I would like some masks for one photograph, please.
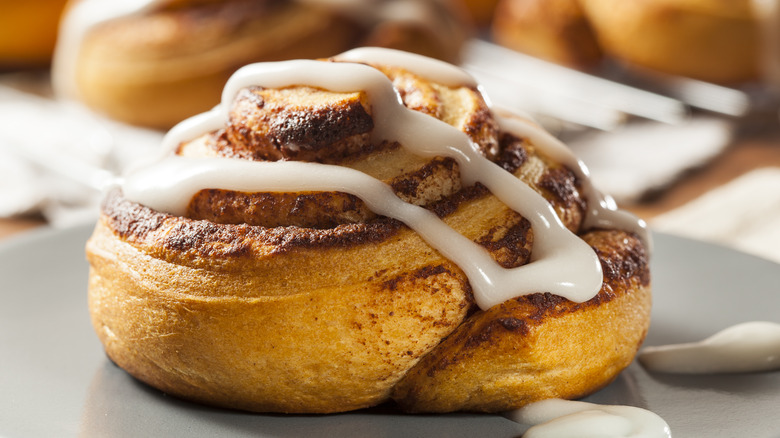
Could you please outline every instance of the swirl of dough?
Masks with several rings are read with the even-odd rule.
[[[214,405],[264,412],[336,412],[372,406],[394,398],[407,411],[442,412],[460,410],[503,411],[546,397],[578,398],[607,384],[632,360],[649,324],[650,297],[647,237],[635,217],[631,226],[587,182],[587,172],[560,144],[527,120],[496,116],[472,80],[453,67],[400,52],[373,49],[347,53],[330,60],[253,65],[238,72],[226,87],[222,105],[171,130],[165,142],[174,155],[133,174],[105,199],[100,220],[87,247],[91,267],[89,300],[93,324],[110,357],[130,374],[168,393]]]

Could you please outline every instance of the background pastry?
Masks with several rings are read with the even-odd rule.
[[[210,108],[219,101],[219,93],[228,77],[239,67],[252,62],[300,58],[327,57],[358,45],[372,45],[409,50],[452,61],[457,58],[460,46],[469,31],[460,12],[445,2],[436,0],[406,1],[401,0],[340,2],[304,0],[226,0],[188,1],[136,0],[127,4],[111,4],[110,0],[81,0],[73,3],[64,18],[54,73],[55,87],[60,94],[81,100],[88,106],[119,120],[139,125],[167,128],[187,117]]]
[[[767,45],[762,32],[763,13],[754,7],[754,2],[747,0],[722,1],[718,0],[640,0],[627,2],[618,0],[557,0],[550,2],[535,0],[501,0],[493,33],[497,41],[510,47],[552,60],[579,67],[578,57],[585,57],[593,66],[593,42],[606,55],[636,66],[662,72],[720,83],[733,83],[760,79],[762,57],[773,56],[762,48]],[[562,29],[562,22],[571,28],[592,28],[592,35],[581,31],[580,37],[570,38],[565,30],[558,33],[539,31],[547,26]]]
[[[590,23],[581,7],[579,0],[520,0],[499,2],[492,26],[494,40],[500,44],[551,61],[578,68],[592,68],[601,60],[602,52]]]
[[[214,405],[264,412],[336,412],[371,406],[393,399],[410,412],[443,412],[459,410],[502,411],[547,397],[579,397],[603,387],[631,362],[648,329],[650,302],[647,238],[637,219],[606,208],[566,149],[534,124],[514,116],[499,116],[488,106],[472,79],[455,67],[402,52],[365,48],[327,60],[248,65],[229,80],[222,105],[171,129],[163,146],[175,154],[132,175],[107,197],[87,251],[91,267],[89,301],[93,324],[110,357],[130,374],[170,394]]]
[[[7,1],[0,3],[0,69],[15,68],[34,68],[46,67],[50,64],[55,45],[60,16],[67,0],[30,0],[28,1]]]
[[[468,14],[476,25],[483,26],[489,25],[493,19],[498,0],[464,0],[463,3]],[[453,3],[458,3],[457,0]]]

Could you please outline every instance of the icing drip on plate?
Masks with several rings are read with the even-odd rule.
[[[659,372],[693,374],[732,373],[769,371],[780,369],[780,324],[762,321],[755,321],[740,324],[727,328],[700,342],[677,344],[661,346],[645,347],[639,355],[639,359],[643,366],[649,370]]]
[[[270,191],[339,191],[353,194],[363,199],[374,212],[400,220],[416,231],[432,246],[461,267],[469,278],[477,304],[484,310],[516,296],[538,292],[550,292],[577,302],[587,301],[599,292],[602,281],[601,266],[592,248],[564,226],[549,203],[530,187],[480,154],[465,133],[437,119],[405,107],[389,79],[378,70],[367,65],[349,62],[298,61],[251,64],[237,71],[225,87],[221,103],[211,111],[186,120],[172,129],[163,141],[164,149],[171,152],[181,143],[217,129],[226,121],[229,106],[240,89],[253,85],[275,88],[304,84],[337,92],[364,91],[371,105],[375,124],[371,140],[397,142],[412,153],[427,157],[446,156],[458,161],[465,184],[481,183],[510,208],[530,221],[534,231],[535,241],[530,263],[514,269],[502,268],[490,258],[487,251],[460,235],[429,211],[402,201],[383,183],[365,174],[339,166],[314,163],[288,162],[263,163],[222,158],[187,159],[172,155],[153,165],[127,176],[122,189],[128,199],[161,211],[181,215],[192,197],[201,189],[214,188],[247,192]],[[448,85],[474,85],[474,80],[454,66],[417,55],[386,49],[358,49],[336,58],[354,61],[384,59],[430,80]],[[528,136],[553,157],[567,155],[566,148],[539,134],[542,130],[527,123],[517,136]],[[613,225],[619,228],[627,223],[611,220],[609,204],[599,197],[592,199],[591,221],[599,226]],[[627,230],[637,232],[648,242],[642,223],[635,218]],[[585,167],[579,164],[574,169],[587,177]],[[508,131],[514,132],[513,123],[507,123]],[[565,162],[578,163],[572,156]]]
[[[511,420],[532,427],[523,434],[523,438],[566,438],[570,437],[589,438],[670,438],[672,433],[667,423],[656,414],[641,408],[630,406],[598,405],[585,402],[556,399],[550,399],[533,403],[504,415]]]

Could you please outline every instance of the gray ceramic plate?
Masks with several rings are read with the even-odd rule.
[[[519,426],[500,416],[463,414],[419,416],[403,415],[387,407],[339,415],[315,416],[259,415],[208,408],[178,400],[140,384],[110,363],[105,357],[89,323],[86,305],[87,266],[82,250],[91,227],[64,230],[40,230],[0,244],[0,436],[4,438],[57,437],[137,437],[141,436],[234,437],[360,437],[371,436],[394,437],[517,437],[521,434]],[[753,320],[780,321],[780,265],[720,247],[665,235],[657,235],[653,266],[655,302],[653,324],[647,340],[647,345],[698,340],[736,323]],[[599,403],[636,405],[657,412],[670,424],[674,437],[780,437],[780,372],[725,376],[687,376],[648,374],[635,363],[610,386],[587,399]]]

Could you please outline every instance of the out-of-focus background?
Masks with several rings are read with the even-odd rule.
[[[780,262],[780,0],[497,0],[361,1],[339,0],[127,0],[32,0],[24,2],[0,1],[0,239],[40,226],[66,227],[95,220],[101,184],[109,177],[155,154],[164,132],[178,121],[216,105],[222,84],[237,67],[252,62],[296,58],[327,57],[356,46],[374,45],[410,50],[459,64],[477,78],[494,104],[529,114],[572,147],[590,169],[596,185],[657,230],[718,242]]]

